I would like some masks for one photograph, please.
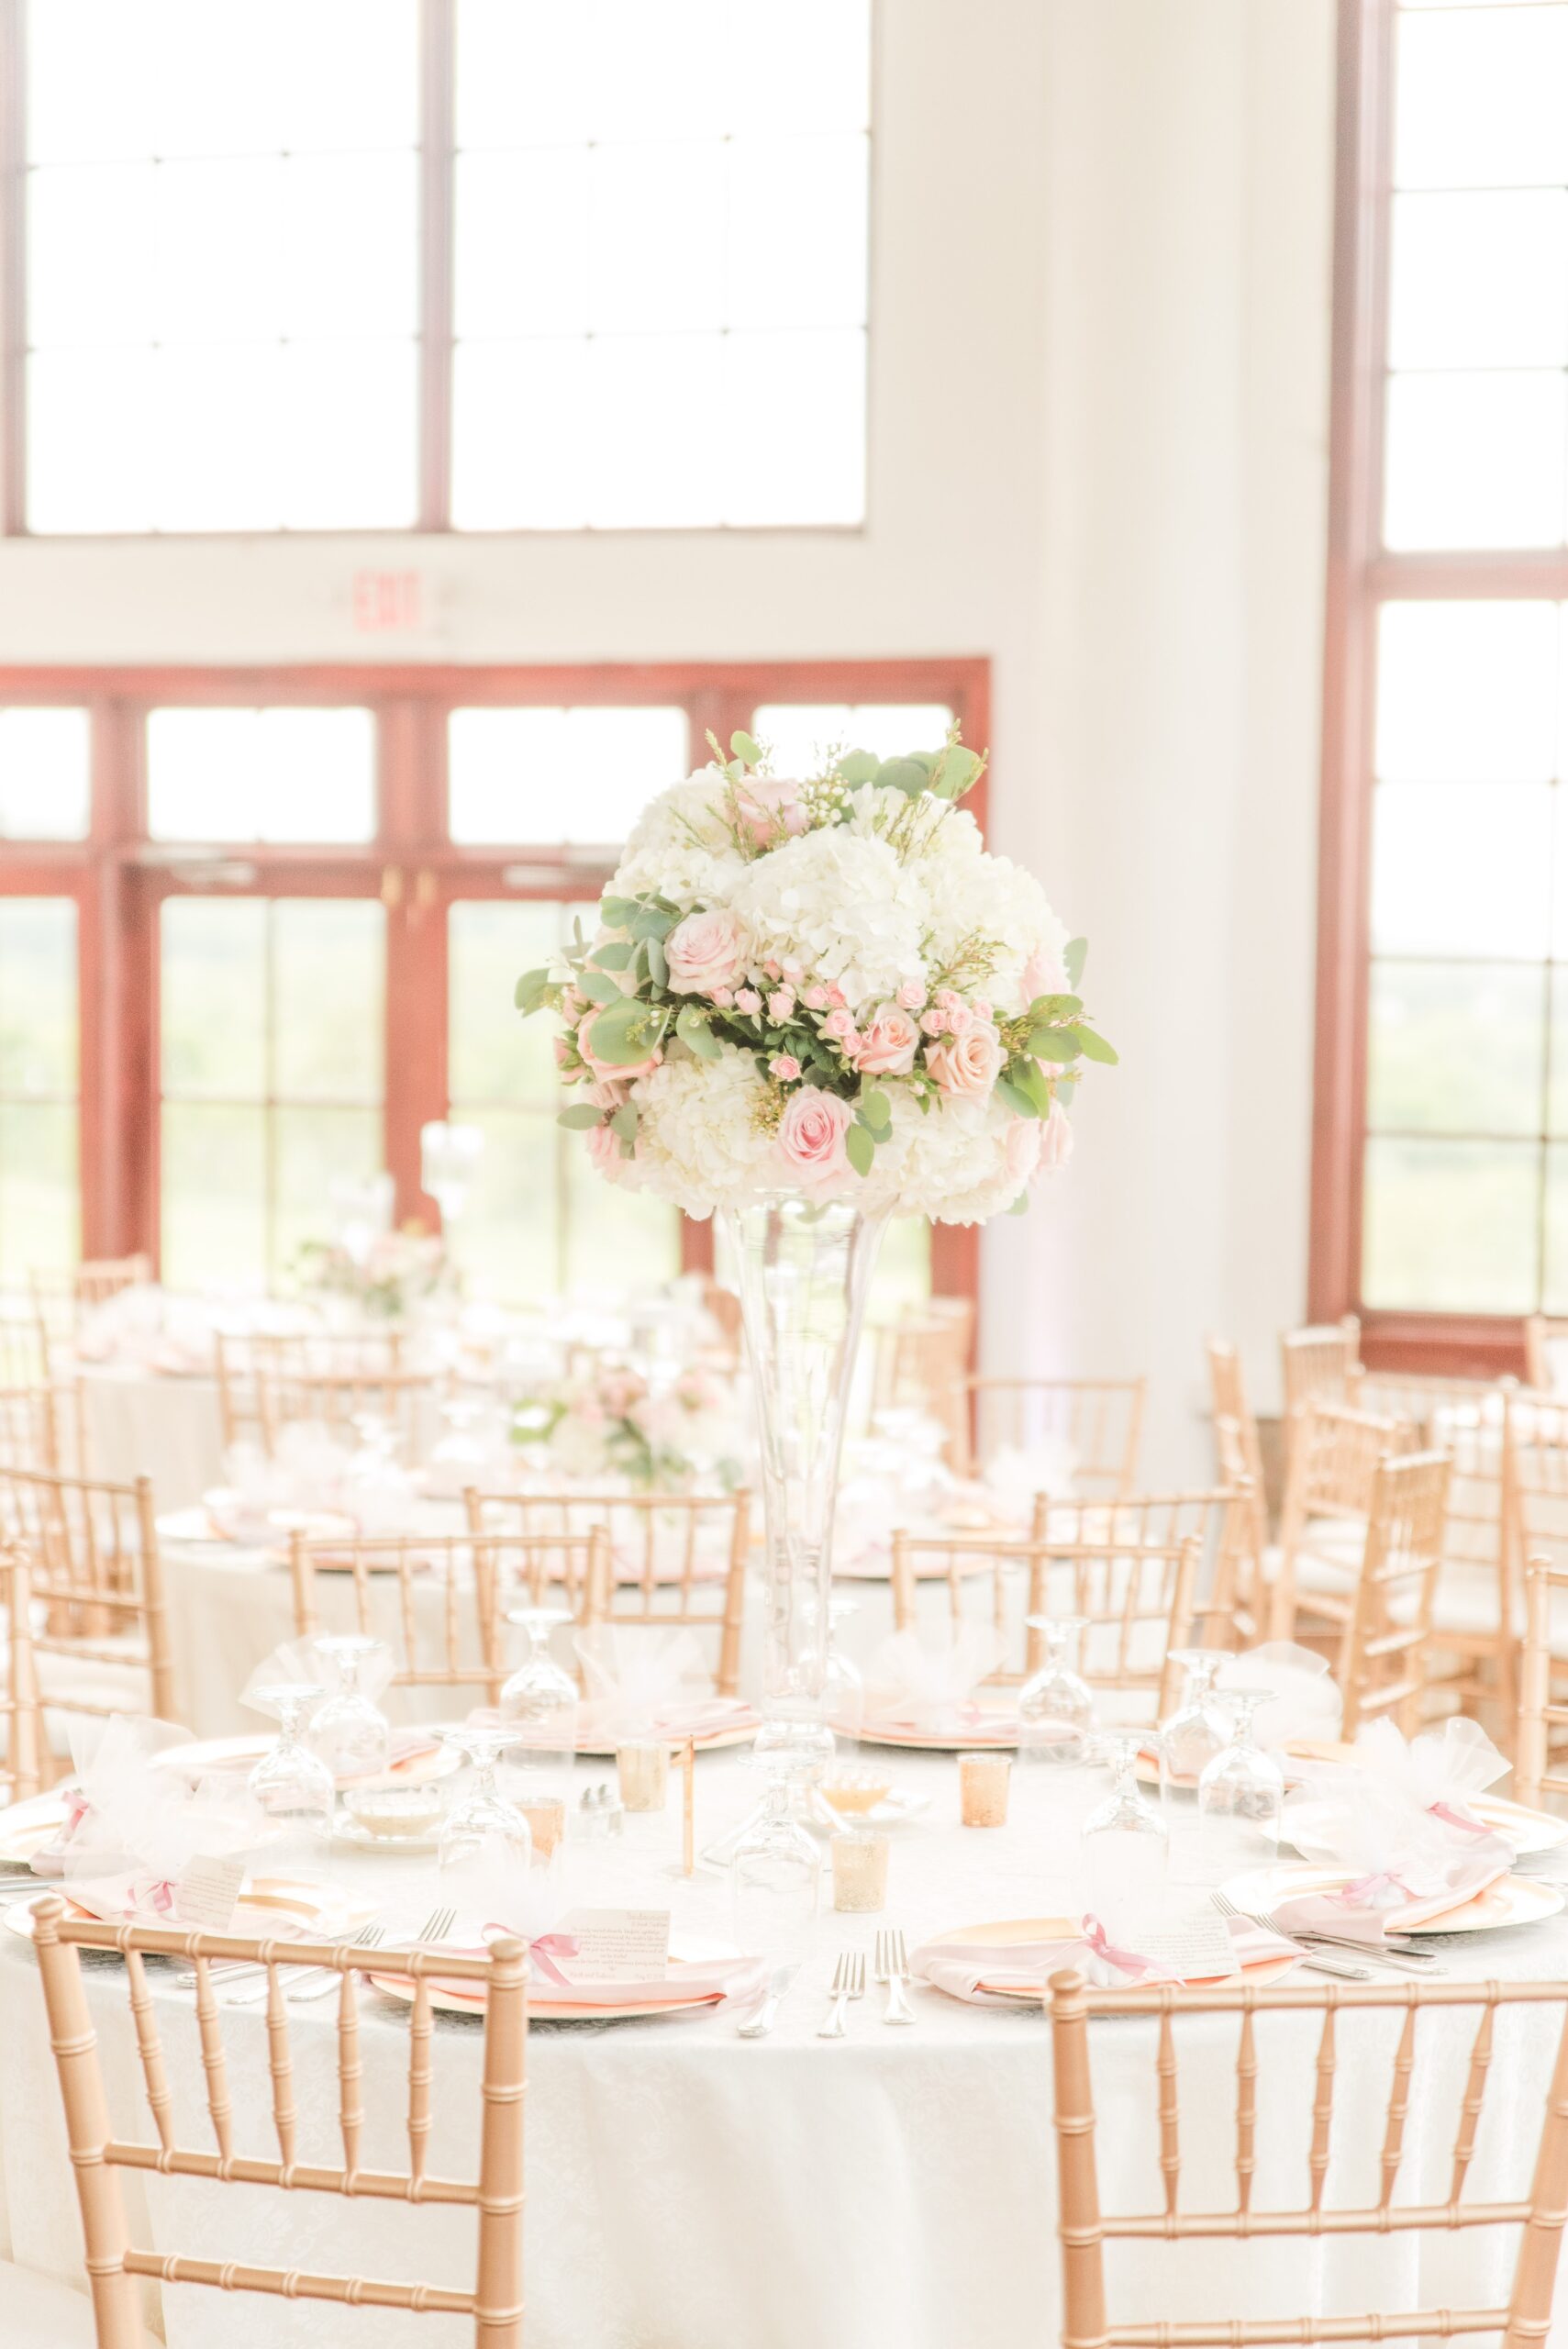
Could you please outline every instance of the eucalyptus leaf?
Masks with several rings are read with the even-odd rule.
[[[730,748],[733,756],[752,766],[759,763],[761,755],[759,747],[752,736],[744,730],[739,730],[731,734]]]
[[[640,907],[634,919],[632,929],[634,937],[640,941],[655,938],[662,941],[675,925],[675,916],[656,907],[649,906]]]
[[[1041,1114],[1033,1099],[1005,1075],[997,1079],[995,1089],[998,1096],[1008,1108],[1018,1117],[1037,1118]]]
[[[972,787],[979,774],[981,763],[977,753],[962,745],[951,745],[940,756],[931,778],[931,787],[937,795],[951,801],[957,801]]]
[[[668,987],[669,973],[667,959],[662,940],[657,936],[651,936],[645,941],[647,963],[650,978],[654,985],[662,988]]]
[[[915,758],[902,757],[884,761],[877,770],[875,780],[878,785],[897,788],[912,798],[927,789],[929,780],[926,770]]]
[[[630,940],[619,940],[601,943],[595,951],[595,961],[597,967],[606,971],[618,972],[626,969],[632,958],[635,949]]]
[[[616,978],[609,973],[590,969],[582,973],[577,982],[580,991],[590,1002],[601,1006],[606,1006],[621,999],[621,990]]]
[[[611,929],[624,929],[628,925],[637,909],[635,900],[606,895],[600,901],[600,918],[605,926]]]
[[[1080,937],[1071,941],[1063,950],[1062,962],[1071,985],[1076,989],[1081,984],[1088,946],[1087,939]]]
[[[635,1141],[639,1124],[639,1112],[633,1104],[627,1102],[617,1108],[610,1119],[611,1129],[622,1141],[630,1142]]]
[[[862,1125],[854,1124],[847,1130],[845,1139],[846,1154],[853,1170],[863,1178],[871,1172],[874,1157],[874,1144],[869,1132]]]
[[[717,1061],[720,1056],[721,1047],[706,1019],[694,1008],[688,1008],[680,1012],[676,1020],[675,1033],[699,1059],[708,1062]]]
[[[1008,1215],[1020,1216],[1027,1212],[1029,1203],[1029,1192],[1027,1184],[1006,1211]]]
[[[847,785],[857,786],[875,780],[881,763],[875,753],[862,749],[846,751],[838,761],[836,772]]]
[[[874,1088],[870,1092],[862,1095],[859,1107],[865,1120],[872,1127],[885,1126],[890,1121],[891,1110],[887,1096],[879,1088]]]
[[[1076,1080],[1071,1077],[1061,1077],[1056,1080],[1054,1089],[1056,1099],[1064,1109],[1070,1107],[1075,1095]]]
[[[538,968],[522,974],[517,980],[514,998],[516,1008],[527,1016],[539,1008],[550,987],[548,968]]]
[[[613,1004],[598,1011],[593,1019],[589,1038],[593,1058],[609,1066],[631,1066],[646,1059],[652,1050],[664,1021],[637,998],[621,996]]]
[[[1106,1064],[1114,1065],[1118,1063],[1118,1054],[1113,1047],[1091,1029],[1081,1027],[1075,1031],[1079,1039],[1080,1048],[1084,1058]]]
[[[1074,994],[1043,995],[1035,998],[1029,1008],[1029,1016],[1037,1022],[1044,1023],[1072,1019],[1083,1010],[1082,997]]]
[[[1056,1063],[1064,1063],[1077,1057],[1079,1052],[1079,1030],[1069,1027],[1062,1029],[1038,1029],[1032,1031],[1028,1039],[1027,1049],[1033,1059]]]
[[[1049,1116],[1051,1104],[1051,1086],[1038,1064],[1033,1060],[1011,1063],[1007,1073],[1011,1080],[1033,1105],[1036,1115],[1043,1119]]]
[[[573,1105],[560,1113],[557,1121],[559,1125],[572,1130],[586,1130],[599,1125],[602,1120],[602,1112],[597,1108],[586,1103]]]

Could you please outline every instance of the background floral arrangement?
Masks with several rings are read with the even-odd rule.
[[[700,1366],[684,1371],[673,1381],[656,1389],[631,1368],[603,1367],[519,1405],[513,1424],[513,1442],[531,1449],[558,1474],[584,1482],[619,1477],[641,1488],[673,1490],[705,1477],[731,1489],[741,1478],[741,1436],[734,1387]]]
[[[399,1230],[374,1235],[363,1251],[354,1251],[339,1241],[307,1241],[298,1251],[294,1270],[300,1287],[307,1292],[350,1298],[367,1317],[389,1320],[403,1319],[415,1306],[448,1287],[450,1270],[442,1238],[419,1230]]]
[[[883,761],[864,751],[839,751],[808,781],[777,777],[750,735],[648,805],[600,905],[597,933],[517,983],[523,1014],[553,1008],[565,1023],[554,1048],[564,1083],[580,1093],[560,1121],[583,1131],[600,1173],[672,1200],[694,1217],[783,1189],[961,1224],[1022,1204],[1032,1175],[1064,1163],[1072,1144],[1066,1112],[1083,1061],[1114,1062],[1117,1055],[1087,1022],[1079,993],[1085,941],[1070,941],[1036,880],[1010,860],[985,852],[975,821],[957,805],[984,769],[954,731],[940,751]]]

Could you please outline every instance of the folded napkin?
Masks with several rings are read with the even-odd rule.
[[[694,1735],[704,1710],[713,1706],[711,1677],[699,1642],[689,1631],[668,1631],[649,1626],[636,1627],[600,1623],[576,1633],[573,1645],[584,1667],[587,1695],[580,1718],[580,1729],[606,1737]]]
[[[1085,1915],[1076,1934],[1036,1942],[984,1943],[933,1941],[915,1950],[910,1960],[912,1973],[951,1996],[977,2004],[1011,2005],[1021,1996],[1046,1996],[1051,1974],[1071,1967],[1099,1987],[1122,1987],[1181,1978],[1168,1965],[1111,1940],[1098,1919]],[[1291,1955],[1290,1945],[1278,1935],[1247,1919],[1227,1919],[1237,1965],[1244,1967]]]
[[[1411,1932],[1428,1925],[1440,1926],[1441,1919],[1510,1874],[1513,1854],[1497,1839],[1487,1837],[1487,1851],[1452,1861],[1445,1881],[1435,1885],[1426,1873],[1413,1884],[1394,1874],[1377,1873],[1356,1878],[1339,1890],[1305,1893],[1275,1903],[1273,1914],[1280,1930],[1292,1934],[1323,1932],[1376,1943],[1391,1932]]]
[[[101,1916],[173,1917],[175,1889],[187,1868],[197,1859],[232,1857],[262,1842],[266,1826],[259,1807],[243,1784],[212,1776],[196,1782],[152,1766],[153,1755],[171,1742],[166,1724],[112,1716],[106,1720],[76,1719],[69,1726],[77,1784],[68,1792],[68,1820],[54,1844],[34,1857],[34,1872],[58,1877],[71,1898]]]
[[[760,1718],[754,1708],[742,1698],[697,1697],[684,1701],[678,1696],[637,1717],[637,1727],[654,1740],[677,1742],[692,1737],[699,1745],[709,1736],[758,1725]],[[580,1739],[592,1742],[606,1741],[626,1728],[626,1720],[617,1698],[589,1700],[580,1707],[578,1720]]]
[[[1077,1448],[1061,1435],[1045,1438],[1030,1445],[1003,1446],[993,1453],[984,1471],[984,1482],[1000,1514],[1009,1521],[1026,1528],[1031,1522],[1035,1502],[1041,1493],[1064,1500],[1073,1495],[1078,1466]]]
[[[881,1643],[865,1670],[865,1725],[891,1732],[902,1728],[920,1734],[972,1736],[976,1743],[1014,1742],[1017,1723],[1011,1711],[978,1705],[973,1693],[997,1668],[1004,1644],[993,1627],[968,1623],[957,1627],[941,1645],[927,1645],[914,1630],[900,1631]]]

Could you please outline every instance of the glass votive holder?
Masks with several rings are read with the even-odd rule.
[[[628,1813],[650,1813],[662,1810],[666,1805],[669,1773],[669,1747],[661,1742],[620,1746],[616,1756],[622,1808]]]
[[[518,1807],[528,1822],[533,1840],[534,1857],[548,1864],[564,1834],[565,1803],[562,1797],[542,1797],[520,1802]]]
[[[863,1831],[832,1836],[830,1843],[835,1911],[863,1912],[879,1911],[885,1908],[890,1846],[889,1836]]]
[[[983,1752],[961,1753],[958,1757],[962,1823],[967,1827],[999,1828],[1006,1822],[1012,1756],[1006,1753]]]

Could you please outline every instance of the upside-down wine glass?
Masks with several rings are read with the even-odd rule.
[[[385,1653],[384,1643],[366,1633],[319,1635],[315,1642],[316,1650],[330,1661],[337,1674],[337,1687],[313,1717],[310,1731],[311,1746],[336,1780],[379,1776],[389,1767],[390,1731],[386,1718],[361,1688],[361,1674],[373,1656]]]
[[[1106,1737],[1093,1758],[1104,1758],[1114,1772],[1113,1791],[1084,1818],[1081,1831],[1081,1852],[1088,1909],[1103,1921],[1113,1939],[1131,1937],[1162,1907],[1167,1873],[1168,1838],[1162,1820],[1140,1789],[1135,1772],[1144,1740],[1138,1732]]]
[[[337,1793],[332,1773],[306,1743],[305,1731],[313,1711],[327,1693],[318,1683],[291,1682],[268,1685],[255,1692],[258,1703],[276,1710],[280,1726],[277,1740],[250,1774],[248,1787],[279,1832],[325,1836],[330,1832]]]
[[[823,1862],[820,1845],[796,1816],[792,1804],[794,1765],[789,1754],[749,1755],[749,1765],[765,1772],[769,1782],[762,1806],[749,1821],[735,1846],[731,1865],[733,1930],[736,1942],[748,1954],[764,1955],[777,1964],[799,1963],[809,1950],[818,1910]]]
[[[1167,1795],[1175,1787],[1195,1789],[1205,1769],[1232,1741],[1232,1717],[1214,1686],[1220,1664],[1229,1660],[1226,1652],[1197,1649],[1171,1650],[1169,1660],[1184,1669],[1187,1677],[1180,1707],[1159,1730],[1162,1790]]]
[[[1026,1680],[1019,1693],[1018,1760],[1021,1763],[1075,1767],[1084,1762],[1086,1738],[1094,1721],[1092,1692],[1078,1672],[1079,1647],[1087,1619],[1031,1615],[1026,1618],[1029,1628],[1042,1634],[1046,1652],[1043,1665]]]
[[[1254,1726],[1257,1713],[1275,1694],[1270,1687],[1230,1687],[1220,1693],[1235,1718],[1231,1741],[1203,1770],[1198,1787],[1200,1842],[1206,1867],[1219,1874],[1275,1859],[1282,1824],[1284,1777],[1279,1764],[1257,1744]]]
[[[485,1920],[472,1918],[473,1909],[486,1907],[493,1915],[495,1904],[526,1887],[534,1842],[528,1819],[497,1787],[496,1772],[500,1757],[513,1742],[517,1732],[510,1727],[465,1723],[442,1732],[445,1740],[462,1753],[473,1768],[473,1781],[448,1812],[439,1833],[438,1864],[443,1890],[478,1925]]]
[[[501,1690],[499,1708],[502,1722],[512,1733],[507,1753],[507,1773],[512,1793],[529,1820],[536,1848],[547,1859],[562,1835],[570,1809],[581,1699],[577,1684],[550,1653],[549,1641],[553,1630],[574,1620],[570,1609],[531,1604],[508,1610],[507,1620],[526,1632],[528,1653]]]

